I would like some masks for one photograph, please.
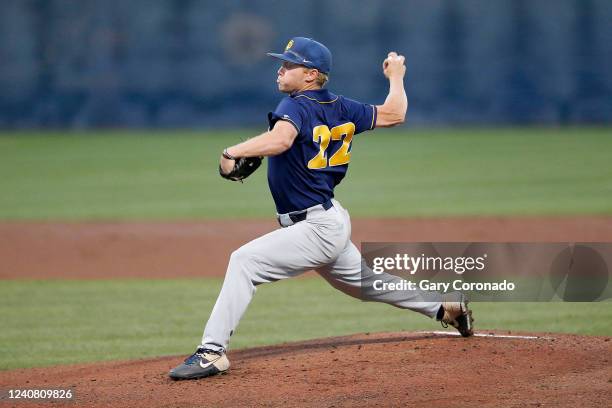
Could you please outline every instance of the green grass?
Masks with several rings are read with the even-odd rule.
[[[1,281],[0,293],[0,369],[4,369],[120,359],[129,359],[190,353],[198,342],[221,284],[221,279],[193,280],[39,281]],[[381,304],[360,302],[336,291],[319,277],[284,281],[260,287],[232,340],[232,349],[361,332],[439,329],[439,324],[420,315]],[[473,303],[479,329],[492,329],[565,332],[612,336],[612,303]]]
[[[519,128],[515,129],[411,130],[369,132],[355,137],[349,174],[337,190],[337,196],[354,216],[391,217],[395,216],[589,214],[612,214],[612,140],[610,128],[568,128],[558,129]],[[257,132],[245,130],[240,132],[120,132],[0,134],[0,219],[69,220],[98,219],[169,219],[270,217],[275,211],[266,183],[266,170],[262,169],[244,184],[226,182],[217,175],[217,161],[221,149]]]

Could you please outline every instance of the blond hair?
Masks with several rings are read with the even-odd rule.
[[[328,82],[329,78],[330,77],[326,74],[321,72],[319,72],[316,79],[317,84],[322,87]]]

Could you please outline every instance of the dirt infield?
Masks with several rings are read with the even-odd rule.
[[[229,353],[233,366],[228,374],[201,380],[174,382],[167,377],[167,371],[183,357],[167,357],[137,361],[104,363],[0,372],[0,388],[71,388],[77,400],[66,404],[45,402],[36,404],[22,401],[14,405],[19,407],[42,406],[77,406],[98,407],[119,406],[142,407],[240,407],[244,406],[299,407],[392,406],[445,407],[482,406],[486,407],[607,406],[612,388],[612,343],[609,338],[550,334],[535,339],[478,337],[467,339],[449,336],[407,332],[349,336],[243,350]]]
[[[58,278],[89,279],[127,277],[163,278],[184,277],[223,276],[231,251],[250,240],[276,228],[274,220],[266,221],[222,221],[167,223],[22,223],[16,222],[0,223],[0,279],[39,278]],[[547,218],[524,217],[520,218],[390,219],[354,220],[352,238],[355,243],[370,241],[427,242],[431,241],[532,242],[562,242],[566,241],[585,242],[612,241],[612,218],[601,217]]]

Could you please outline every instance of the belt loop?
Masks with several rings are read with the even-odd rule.
[[[285,228],[294,224],[294,222],[289,215],[290,214],[277,214],[277,219],[281,227]]]

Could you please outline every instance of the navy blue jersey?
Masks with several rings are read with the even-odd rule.
[[[335,95],[324,89],[296,93],[282,99],[275,111],[268,114],[269,126],[271,130],[278,120],[284,120],[293,124],[297,130],[298,134],[291,148],[279,155],[268,158],[268,182],[278,213],[284,213],[302,210],[330,200],[334,195],[334,187],[339,184],[346,174],[350,160],[352,143],[354,135],[374,128],[376,121],[376,106],[360,103],[342,96]]]

